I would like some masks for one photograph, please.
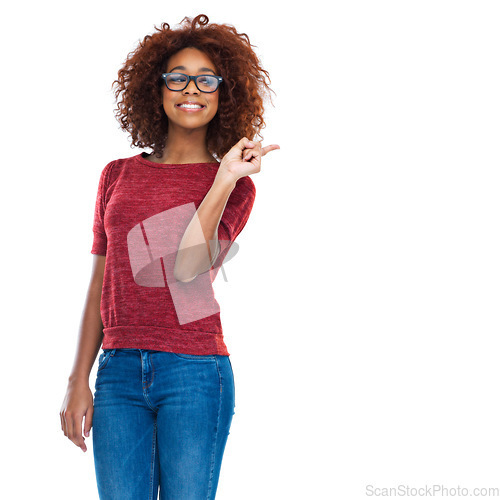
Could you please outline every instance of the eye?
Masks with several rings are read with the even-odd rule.
[[[178,73],[171,73],[173,74],[169,74],[167,78],[167,81],[173,83],[182,83],[186,81],[186,76],[182,74]]]

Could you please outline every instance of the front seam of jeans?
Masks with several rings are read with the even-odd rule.
[[[149,360],[151,364],[151,380],[148,386],[147,387],[148,390],[152,385],[154,381],[154,366],[152,358],[150,355]]]
[[[143,386],[143,396],[148,406],[157,414],[159,410],[159,408],[153,406],[148,396],[147,391],[151,386],[154,380],[154,366],[151,356],[150,359],[149,357],[151,364],[152,368],[152,375],[150,384],[146,387]]]
[[[219,403],[217,419],[217,423],[215,435],[214,439],[212,455],[211,460],[211,467],[209,483],[208,491],[207,496],[207,500],[210,500],[210,494],[211,496],[213,473],[215,465],[215,459],[217,444],[217,440],[219,428],[221,410],[222,402],[222,380],[218,360],[216,356],[214,356],[216,363],[217,370],[219,377],[220,390],[219,393]]]
[[[151,466],[150,487],[149,500],[153,500],[154,478],[155,453],[156,449],[156,437],[157,423],[156,418],[154,422],[153,434],[152,451],[151,462]]]

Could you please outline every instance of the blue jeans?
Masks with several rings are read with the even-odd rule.
[[[235,409],[235,393],[233,371],[228,355],[192,355],[142,349],[104,349],[99,358],[95,388],[92,438],[95,468],[99,496],[100,500],[156,500],[160,489],[160,500],[210,500],[215,499],[223,455]]]

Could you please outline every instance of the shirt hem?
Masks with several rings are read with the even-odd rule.
[[[102,349],[124,348],[157,350],[182,354],[205,355],[215,354],[229,356],[229,353],[225,344],[222,333],[218,333],[188,330],[177,330],[154,326],[118,326],[103,328],[103,338]]]

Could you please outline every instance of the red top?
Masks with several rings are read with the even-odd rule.
[[[180,353],[205,355],[210,354],[229,355],[223,337],[219,305],[214,295],[212,284],[232,243],[245,226],[252,210],[256,192],[254,183],[248,175],[239,179],[228,200],[218,227],[218,236],[221,247],[220,255],[210,270],[187,283],[177,281],[172,275],[178,247],[187,226],[212,185],[220,163],[161,164],[145,159],[141,153],[135,156],[112,161],[105,166],[100,177],[94,215],[92,254],[106,255],[106,259],[100,308],[104,335],[102,347],[148,349]]]

